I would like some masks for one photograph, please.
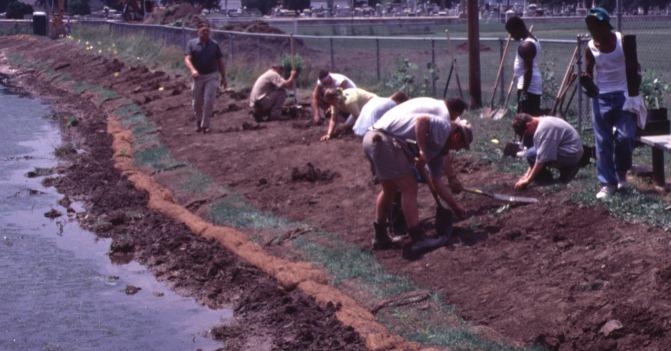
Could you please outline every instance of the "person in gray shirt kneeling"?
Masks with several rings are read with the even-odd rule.
[[[534,117],[525,113],[520,113],[515,116],[512,126],[518,137],[533,136],[533,147],[528,150],[526,154],[529,167],[525,174],[515,184],[515,190],[523,190],[531,181],[543,179],[552,180],[552,173],[547,167],[558,168],[560,173],[559,182],[568,183],[574,178],[580,167],[579,165],[583,155],[583,146],[578,132],[567,122],[560,118],[548,116]]]

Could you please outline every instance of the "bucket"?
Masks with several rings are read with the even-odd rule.
[[[33,28],[33,32],[35,35],[39,35],[46,36],[47,34],[48,22],[47,18],[47,14],[44,12],[34,12],[33,15],[33,19],[32,24]]]

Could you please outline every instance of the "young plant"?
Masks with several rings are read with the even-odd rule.
[[[646,104],[649,109],[658,109],[663,106],[663,101],[665,96],[671,89],[668,83],[663,82],[658,78],[662,75],[653,70],[646,70],[642,78],[640,89],[640,93],[644,98]]]

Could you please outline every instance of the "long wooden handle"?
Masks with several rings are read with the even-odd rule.
[[[292,32],[290,35],[290,41],[291,59],[291,66],[292,70],[295,70],[295,50],[294,39],[294,35]]]
[[[436,202],[437,206],[442,207],[440,208],[445,208],[441,202],[434,184],[433,184],[432,180],[429,176],[424,167],[416,167],[417,170],[424,179],[425,179],[428,186],[433,197]]]
[[[496,78],[494,82],[492,97],[490,103],[490,107],[494,108],[493,107],[497,89],[502,76],[503,68],[505,61],[505,59],[509,50],[509,46],[512,39],[512,35],[509,35],[507,39],[506,44],[504,48],[502,56],[497,72]]]

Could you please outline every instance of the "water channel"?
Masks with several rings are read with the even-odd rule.
[[[110,242],[82,229],[56,202],[62,197],[54,189],[41,186],[42,177],[29,178],[24,175],[33,169],[54,167],[57,163],[53,151],[62,142],[57,124],[51,120],[49,107],[37,99],[16,95],[0,84],[0,180],[0,350],[10,351],[43,350],[211,350],[224,346],[206,336],[208,329],[232,319],[231,310],[211,310],[195,303],[192,299],[178,296],[137,263],[118,265],[111,263],[107,255]],[[54,208],[65,215],[55,219],[45,218],[44,213]],[[127,285],[141,287],[135,295],[127,295],[124,291]],[[78,211],[84,210],[80,206],[72,206]]]

